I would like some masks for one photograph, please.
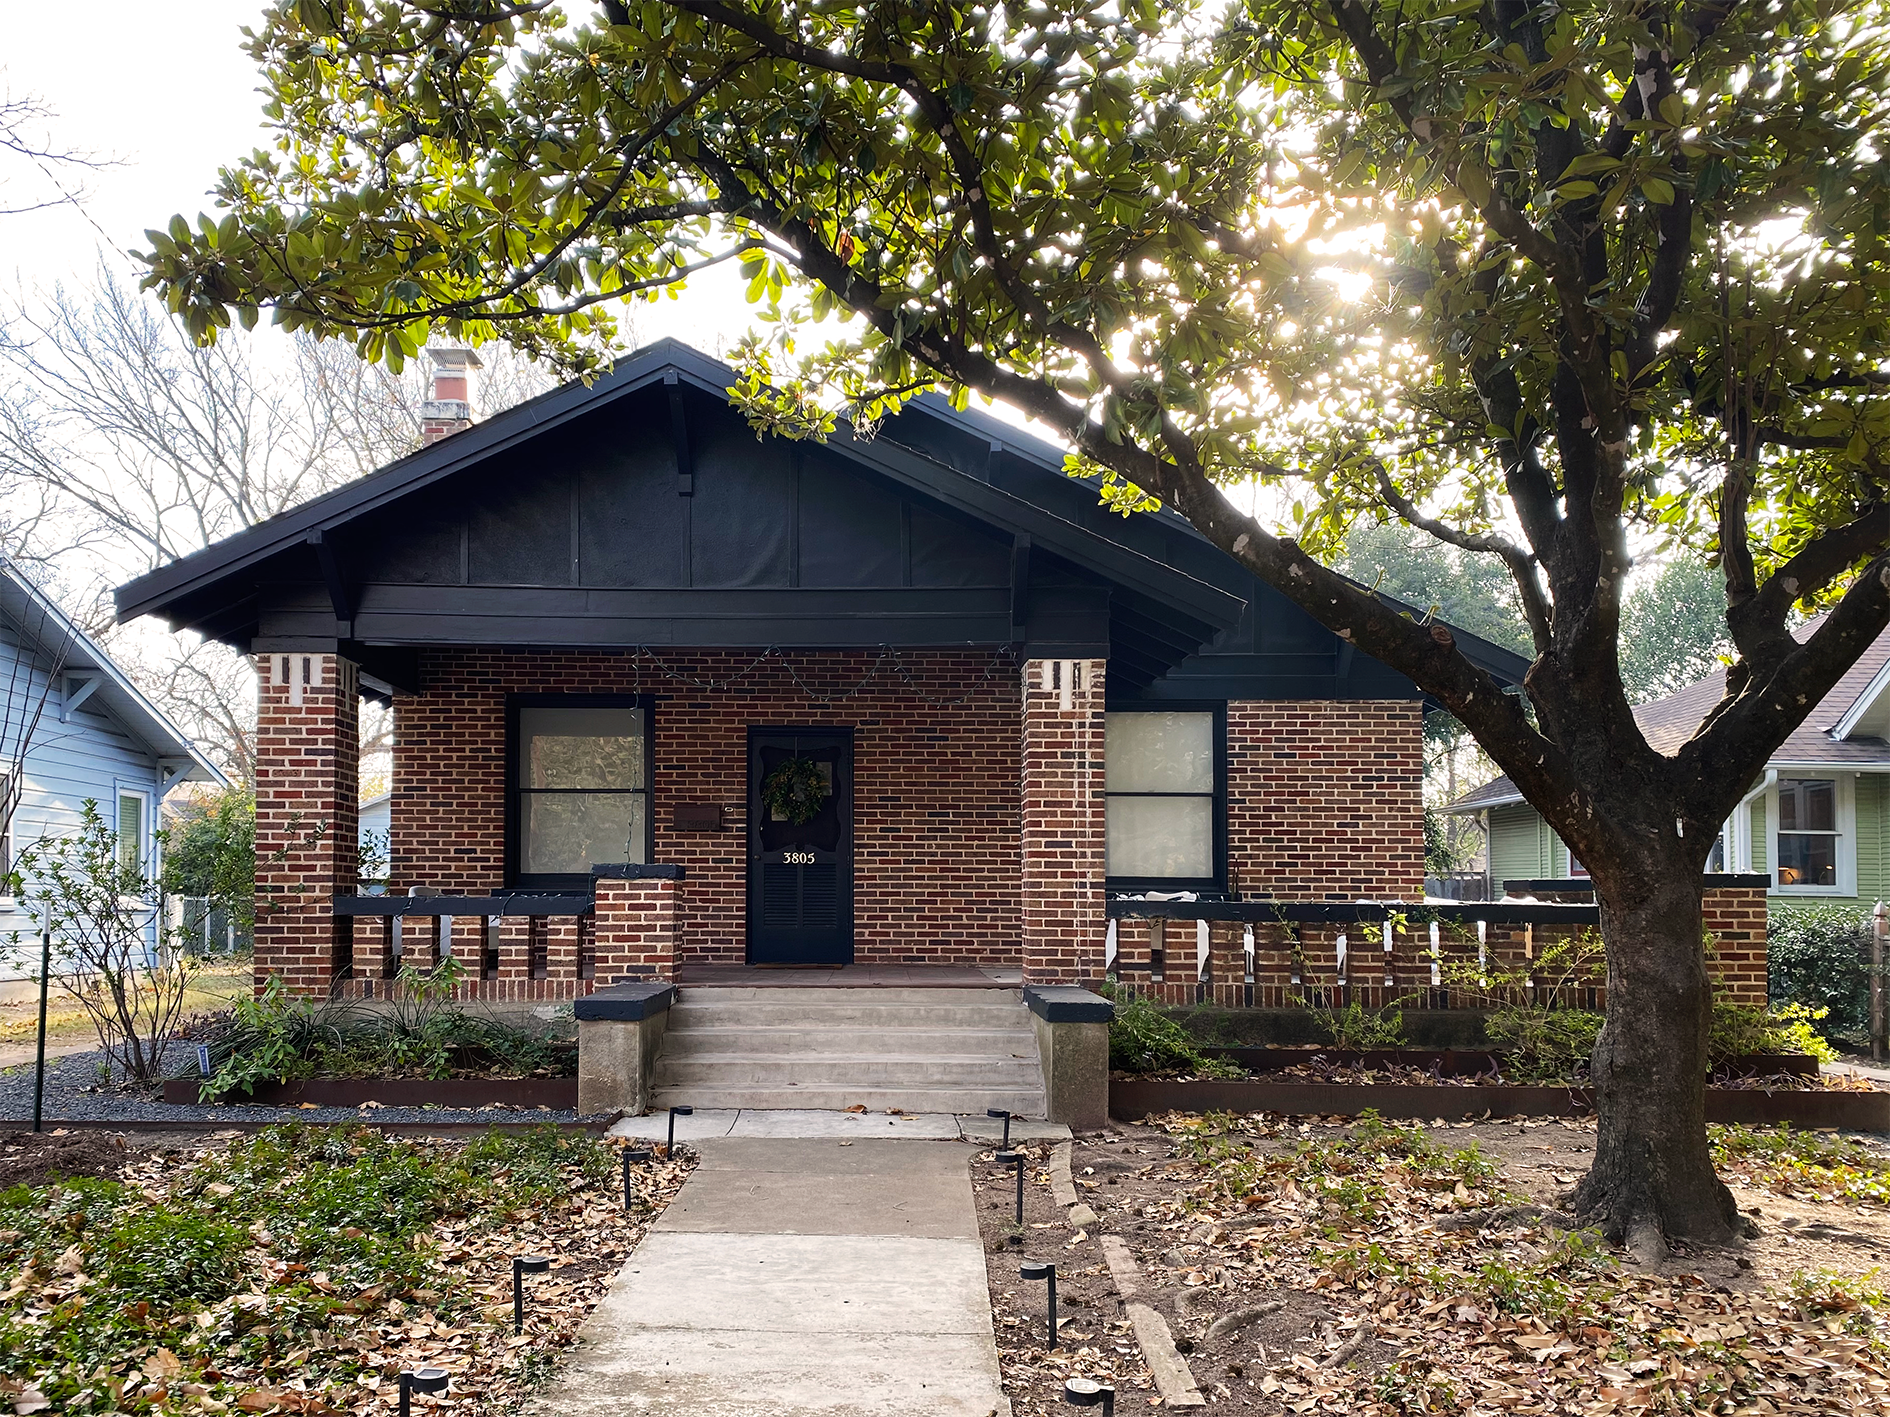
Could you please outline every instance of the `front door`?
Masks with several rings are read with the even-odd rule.
[[[751,964],[842,965],[853,961],[853,819],[851,730],[751,729],[749,734],[748,843],[748,959]]]

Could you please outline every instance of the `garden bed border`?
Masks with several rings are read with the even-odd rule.
[[[536,1108],[573,1111],[577,1109],[578,1079],[574,1077],[497,1079],[475,1078],[437,1080],[388,1078],[344,1079],[314,1079],[259,1087],[248,1093],[229,1095],[216,1104],[199,1101],[201,1077],[166,1080],[162,1099],[167,1103],[192,1106],[251,1105],[296,1107],[306,1103],[322,1107],[357,1108],[369,1102],[391,1107],[439,1106],[458,1109],[487,1107]]]
[[[1485,1118],[1594,1116],[1593,1092],[1585,1088],[1504,1085],[1440,1086],[1405,1084],[1276,1083],[1243,1081],[1116,1080],[1110,1086],[1110,1115],[1117,1120],[1136,1121],[1156,1112],[1272,1112],[1290,1115],[1356,1115],[1369,1109],[1388,1119],[1465,1121]],[[1760,1124],[1787,1122],[1801,1126],[1877,1132],[1890,1131],[1890,1092],[1813,1091],[1709,1088],[1705,1096],[1708,1122]]]

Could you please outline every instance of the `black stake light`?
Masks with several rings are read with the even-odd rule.
[[[1013,1114],[1009,1111],[1004,1109],[987,1109],[987,1117],[994,1119],[1003,1119],[1003,1136],[1001,1146],[1004,1150],[1008,1150],[1010,1127]]]
[[[523,1276],[527,1273],[537,1274],[548,1271],[552,1262],[548,1257],[528,1255],[515,1257],[513,1263],[513,1278],[515,1325],[515,1333],[523,1333],[524,1295]]]
[[[632,1209],[633,1201],[633,1192],[631,1178],[631,1164],[648,1162],[654,1153],[647,1147],[626,1147],[622,1152],[622,1167],[624,1206],[625,1211]]]
[[[1054,1262],[1025,1262],[1020,1268],[1020,1277],[1028,1281],[1047,1280],[1048,1334],[1047,1347],[1053,1349],[1057,1346],[1058,1329],[1057,1318],[1057,1267]]]
[[[448,1387],[449,1376],[444,1369],[424,1367],[413,1371],[400,1373],[398,1380],[400,1417],[411,1417],[411,1394],[416,1391],[427,1394],[443,1393]]]
[[[1024,1170],[1027,1158],[1023,1152],[1000,1151],[994,1155],[995,1162],[1001,1165],[1013,1165],[1016,1170],[1016,1191],[1015,1214],[1016,1224],[1021,1228],[1024,1222]]]
[[[665,1154],[665,1160],[673,1160],[674,1156],[675,1128],[675,1120],[678,1115],[685,1116],[693,1116],[693,1106],[672,1106],[668,1111],[668,1135]]]
[[[1114,1389],[1087,1378],[1071,1378],[1064,1384],[1064,1402],[1070,1405],[1081,1407],[1101,1406],[1103,1417],[1113,1417]]]

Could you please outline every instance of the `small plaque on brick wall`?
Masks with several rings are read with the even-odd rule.
[[[676,805],[673,810],[672,827],[678,831],[711,832],[723,830],[723,810],[720,804],[685,803]]]

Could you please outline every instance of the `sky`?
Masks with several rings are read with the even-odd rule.
[[[0,93],[40,99],[52,112],[45,126],[54,144],[114,163],[76,178],[86,189],[82,206],[65,205],[0,218],[0,285],[29,295],[90,280],[102,259],[128,277],[140,272],[124,251],[144,247],[143,233],[179,212],[191,217],[212,206],[208,195],[219,168],[267,141],[254,62],[241,50],[241,29],[261,15],[263,0],[191,0],[155,11],[147,0],[87,0],[80,25],[66,5],[7,5],[8,48],[0,60]],[[672,334],[716,352],[738,339],[750,319],[733,269],[709,273],[679,300],[635,306],[632,320],[639,343]],[[0,153],[0,209],[58,197],[44,173],[11,154]],[[71,184],[75,174],[61,168],[59,179]]]

